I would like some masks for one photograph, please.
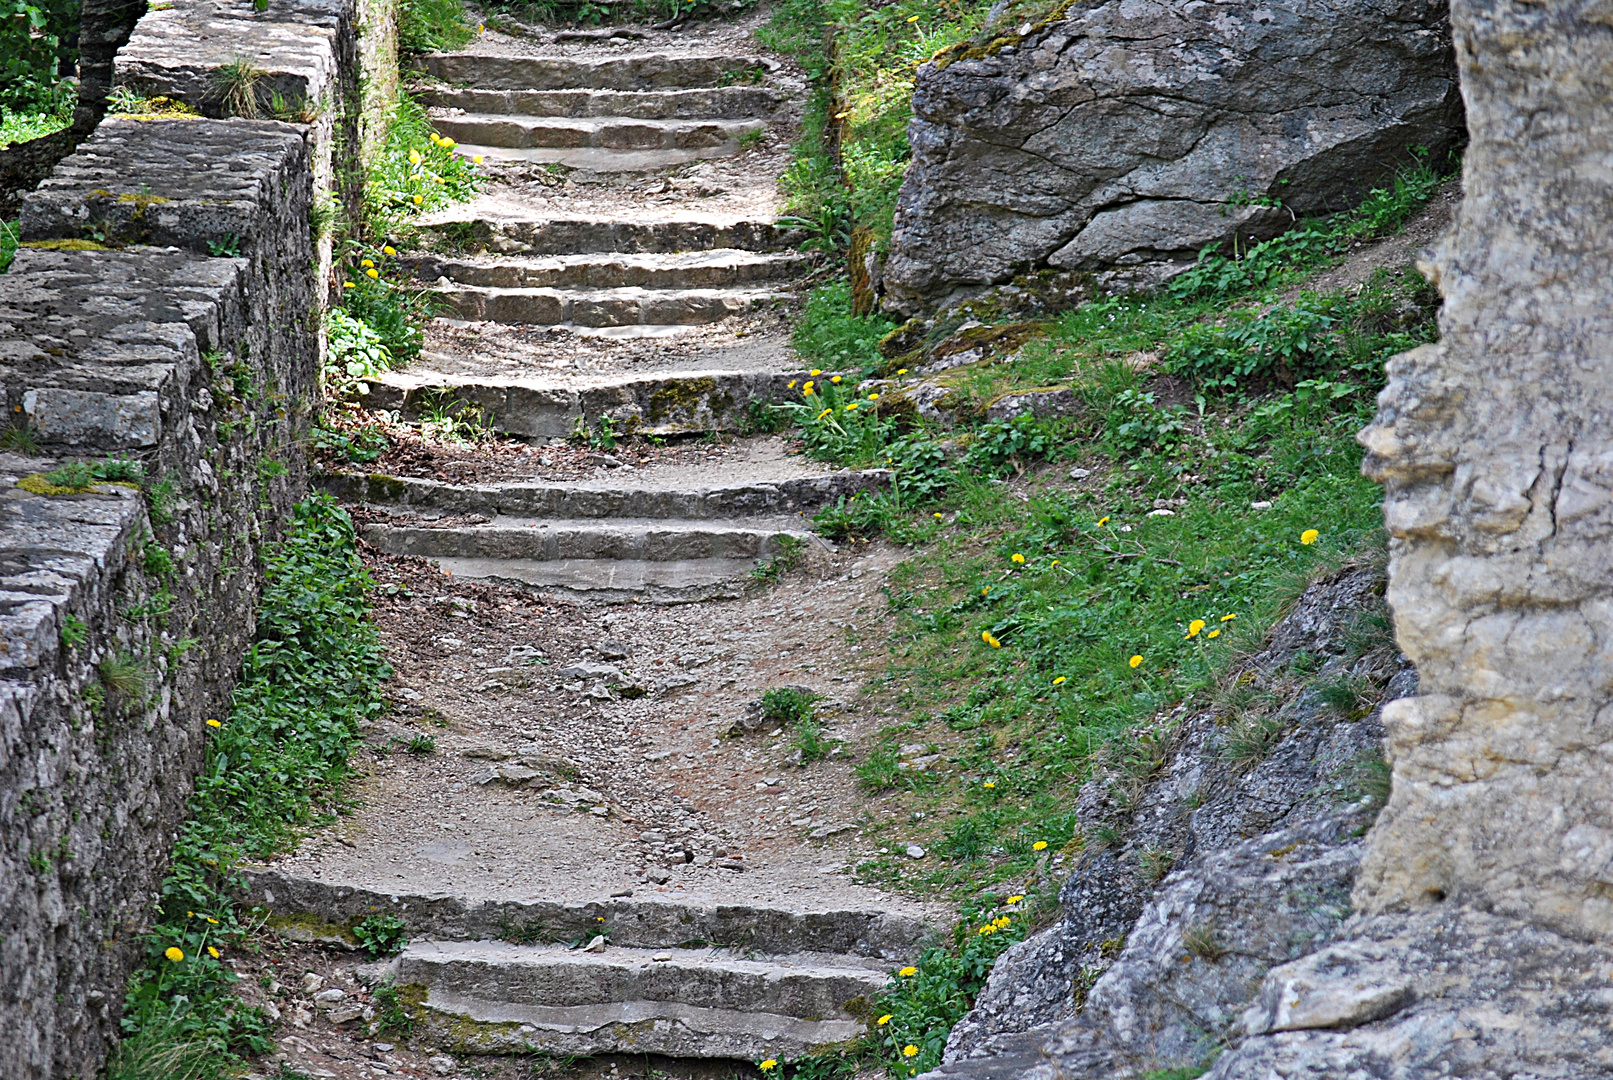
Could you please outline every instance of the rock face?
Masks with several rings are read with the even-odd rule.
[[[1071,1075],[1107,1075],[1117,1068],[1161,1069],[1195,1065],[1237,1025],[1264,973],[1329,941],[1350,911],[1349,893],[1376,801],[1361,802],[1382,735],[1375,709],[1352,718],[1322,704],[1314,687],[1342,679],[1375,683],[1389,699],[1411,693],[1416,677],[1387,643],[1361,650],[1362,621],[1382,618],[1381,571],[1364,566],[1312,584],[1245,667],[1247,688],[1287,699],[1276,715],[1283,737],[1259,760],[1239,760],[1227,751],[1239,723],[1214,712],[1181,718],[1156,774],[1141,794],[1128,800],[1122,777],[1103,777],[1085,786],[1078,808],[1083,834],[1094,837],[1130,815],[1123,840],[1086,856],[1061,893],[1062,921],[1014,947],[1000,958],[972,1012],[953,1031],[946,1054],[950,1074],[976,1076],[1053,1064]],[[1143,868],[1166,852],[1177,868],[1161,884]]]
[[[1018,271],[1046,266],[1079,271],[1123,267],[1134,277],[1156,278],[1205,247],[1274,236],[1302,214],[1345,209],[1424,146],[1442,161],[1462,129],[1462,116],[1444,4],[1435,0],[1337,0],[1333,3],[1175,0],[1114,0],[1073,6],[1064,17],[998,38],[983,49],[944,53],[919,69],[909,136],[914,157],[903,185],[884,279],[887,307],[911,313],[961,288],[1003,282]]]

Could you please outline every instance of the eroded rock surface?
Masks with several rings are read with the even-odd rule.
[[[1120,267],[1145,280],[1161,272],[1137,268],[1190,261],[1203,246],[1270,237],[1304,214],[1345,209],[1423,146],[1441,160],[1461,131],[1462,113],[1443,2],[1424,0],[1336,0],[1330,3],[1173,0],[1115,0],[1072,8],[1064,18],[1019,28],[982,49],[949,52],[919,69],[910,131],[914,158],[902,190],[884,283],[889,307],[914,311],[965,287],[998,283],[1029,267],[1100,271]]]

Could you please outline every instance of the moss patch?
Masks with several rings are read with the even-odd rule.
[[[53,240],[31,241],[21,243],[18,247],[45,250],[92,251],[103,251],[112,250],[109,246],[94,241],[78,239],[55,239]]]

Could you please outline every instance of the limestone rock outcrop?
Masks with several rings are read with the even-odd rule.
[[[1210,246],[1273,236],[1304,214],[1345,209],[1423,148],[1442,161],[1462,132],[1462,115],[1444,3],[1439,0],[1217,0],[1111,0],[1074,5],[1061,19],[1020,27],[982,48],[946,52],[919,69],[909,136],[914,156],[902,188],[884,281],[887,307],[910,313],[965,287],[999,283],[1026,269],[1102,270],[1119,266],[1136,279],[1158,278]]]

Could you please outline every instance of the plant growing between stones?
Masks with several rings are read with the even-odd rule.
[[[119,651],[103,657],[97,667],[101,682],[108,692],[116,698],[127,701],[143,697],[147,690],[149,679],[149,668],[145,661],[126,652]]]
[[[434,737],[429,735],[414,735],[407,744],[407,751],[416,755],[424,755],[433,753],[436,749]]]
[[[221,110],[225,115],[253,119],[259,115],[259,84],[267,73],[255,65],[251,59],[243,56],[236,56],[215,70],[211,78],[211,95],[219,102]]]
[[[402,951],[408,940],[406,926],[400,919],[390,915],[371,915],[352,924],[351,931],[360,948],[373,958],[394,955]]]

